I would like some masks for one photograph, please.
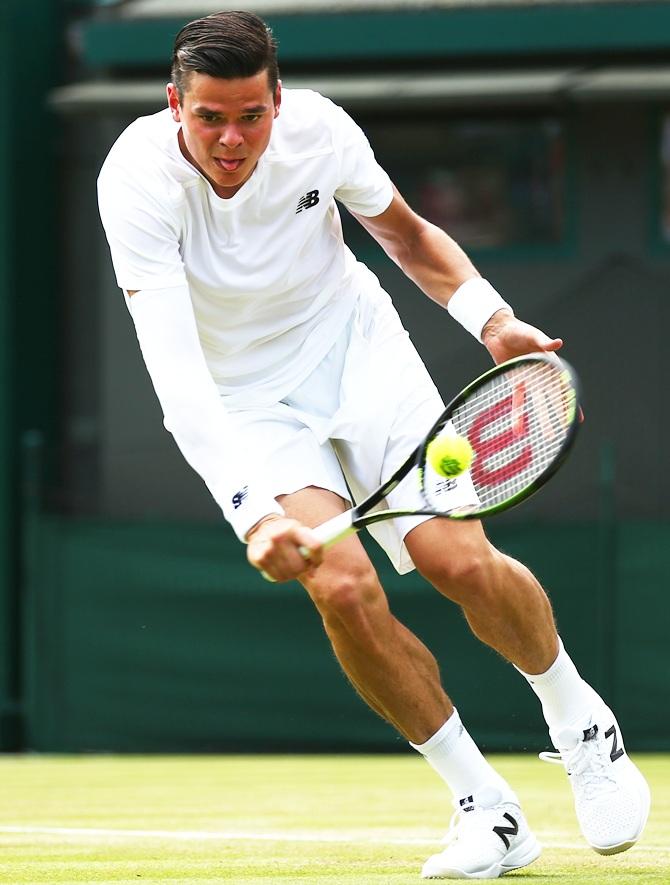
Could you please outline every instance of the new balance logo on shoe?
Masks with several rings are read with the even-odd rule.
[[[562,763],[569,775],[574,796],[576,813],[583,835],[594,851],[602,855],[611,855],[628,850],[637,842],[645,826],[650,808],[650,791],[644,776],[626,754],[620,728],[611,710],[600,700],[594,706],[591,720],[593,724],[583,731],[571,727],[551,734],[559,753],[541,753],[541,758],[550,762]]]
[[[624,750],[618,746],[618,738],[615,725],[612,725],[605,733],[605,738],[613,737],[610,755],[610,759],[612,763],[624,755]]]
[[[506,812],[503,817],[512,825],[508,827],[504,826],[497,826],[493,827],[493,831],[501,838],[504,843],[506,848],[509,849],[510,843],[508,836],[516,836],[519,831],[518,821],[510,814]]]
[[[486,880],[497,879],[504,874],[528,865],[540,855],[541,848],[529,828],[522,811],[515,803],[499,801],[488,807],[477,804],[478,797],[475,793],[474,809],[462,814],[463,806],[470,800],[469,796],[455,802],[456,812],[452,817],[449,831],[444,841],[447,847],[443,851],[428,858],[421,873],[423,879],[467,879]],[[482,791],[484,798],[493,801],[497,798],[502,799],[498,790],[485,787]]]
[[[299,214],[304,210],[313,207],[319,203],[319,190],[313,190],[306,193],[298,202],[295,214]]]

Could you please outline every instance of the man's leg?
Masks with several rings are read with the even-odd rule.
[[[340,542],[328,551],[321,566],[304,576],[302,582],[322,617],[325,630],[345,674],[368,705],[391,724],[409,741],[422,742],[436,732],[454,710],[451,702],[441,686],[437,663],[423,643],[393,616],[375,570],[358,538],[354,535]],[[309,488],[279,499],[287,514],[312,527],[346,509],[342,498],[324,489]]]
[[[538,581],[526,567],[495,549],[486,539],[481,524],[477,521],[460,522],[436,519],[430,519],[411,531],[405,539],[406,546],[420,573],[441,593],[461,606],[470,627],[476,636],[522,670],[529,673],[542,673],[550,667],[558,654],[558,638],[550,602]]]
[[[418,569],[441,593],[460,605],[474,634],[517,667],[540,699],[551,737],[570,776],[576,810],[583,834],[597,853],[608,854],[626,850],[637,841],[645,825],[649,809],[649,791],[645,780],[624,751],[620,730],[613,713],[595,691],[581,677],[557,636],[550,603],[538,581],[527,568],[489,545],[479,522],[459,523],[435,519],[423,523],[409,533],[404,541]]]
[[[458,846],[445,864],[441,855],[437,863],[428,861],[423,872],[425,878],[442,878],[445,872],[463,877],[493,878],[534,861],[541,850],[526,824],[513,791],[484,758],[464,726],[441,685],[437,662],[422,642],[393,616],[375,571],[357,536],[351,536],[328,550],[321,565],[303,576],[302,582],[321,615],[325,630],[345,674],[368,705],[397,729],[418,750],[446,781],[456,798],[465,800],[457,805],[468,825],[465,838],[461,830]],[[308,488],[279,499],[287,514],[312,527],[345,509],[340,497],[322,489]],[[479,804],[475,810],[473,795]]]

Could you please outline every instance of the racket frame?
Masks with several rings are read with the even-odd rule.
[[[516,506],[531,496],[553,476],[566,459],[574,443],[579,425],[580,385],[575,372],[569,364],[554,354],[534,353],[516,357],[492,367],[460,391],[448,404],[420,443],[392,475],[367,497],[352,508],[330,519],[312,530],[326,548],[365,527],[387,519],[410,516],[437,516],[448,519],[461,520],[477,519],[502,512]],[[447,424],[456,409],[477,389],[496,377],[525,364],[535,365],[542,362],[555,369],[559,366],[566,379],[566,388],[571,391],[571,400],[568,404],[566,416],[567,432],[558,452],[544,470],[529,484],[507,499],[482,509],[459,508],[452,511],[439,511],[427,506],[418,510],[388,509],[373,511],[399,484],[413,469],[418,469],[423,493],[423,472],[425,468],[427,449],[430,442]]]

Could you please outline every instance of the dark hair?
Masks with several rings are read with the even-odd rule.
[[[173,51],[171,77],[180,99],[188,87],[188,79],[191,72],[195,72],[226,79],[254,76],[264,70],[268,70],[268,80],[273,96],[276,90],[279,74],[276,53],[276,42],[270,29],[263,20],[254,14],[242,11],[224,11],[195,20],[185,25],[176,36]]]

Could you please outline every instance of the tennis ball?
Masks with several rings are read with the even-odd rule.
[[[447,477],[457,476],[467,470],[472,462],[474,454],[473,450],[467,438],[454,435],[441,435],[432,440],[428,446],[426,454],[427,460],[438,474]]]

